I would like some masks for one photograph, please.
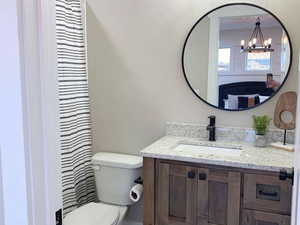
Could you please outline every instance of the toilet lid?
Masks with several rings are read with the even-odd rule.
[[[90,203],[88,204],[83,206],[75,210],[67,215],[64,220],[64,225],[116,225],[119,219],[119,211],[120,207],[118,206],[110,205],[102,203]]]

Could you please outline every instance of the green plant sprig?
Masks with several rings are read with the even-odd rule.
[[[266,115],[262,116],[257,116],[253,115],[253,127],[255,130],[257,135],[265,135],[269,125],[272,119]]]

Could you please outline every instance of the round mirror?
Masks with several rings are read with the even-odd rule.
[[[211,11],[198,20],[190,31],[186,39],[183,50],[182,61],[183,70],[185,78],[189,86],[195,95],[208,104],[219,109],[234,111],[246,110],[260,105],[267,101],[277,93],[286,80],[291,66],[292,58],[292,48],[290,38],[287,31],[279,19],[270,12],[260,7],[250,4],[233,3],[219,7]]]

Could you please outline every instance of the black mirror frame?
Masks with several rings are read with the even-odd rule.
[[[202,101],[212,107],[223,111],[244,111],[256,108],[264,104],[273,98],[280,90],[284,85],[289,76],[292,65],[293,59],[293,49],[291,39],[289,34],[286,28],[276,15],[274,14],[270,11],[260,6],[250,3],[228,3],[230,4],[225,4],[215,8],[211,10],[201,17],[197,21],[192,27],[189,32],[185,40],[182,52],[182,56],[181,59],[183,74],[186,81],[189,87],[194,94],[195,95]],[[290,61],[288,70],[286,76],[283,81],[281,85],[268,99],[257,105],[244,109],[227,109],[219,108],[219,107],[208,102],[196,93],[192,87],[192,86],[187,78],[187,77],[184,65],[184,56],[186,48],[186,46],[190,36],[195,28],[200,22],[203,19],[211,13],[219,9],[229,6],[234,6],[236,5],[244,5],[258,8],[268,13],[274,17],[277,20],[284,30],[287,36],[290,48]]]

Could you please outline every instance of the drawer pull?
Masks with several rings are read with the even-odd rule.
[[[259,199],[273,201],[280,201],[280,192],[281,194],[280,186],[275,185],[261,184],[257,184],[256,189],[257,187],[256,194],[256,198]]]
[[[199,180],[206,180],[207,176],[205,173],[200,173],[199,176]]]
[[[195,171],[189,171],[188,173],[188,177],[189,179],[193,179],[197,176],[196,175]]]
[[[277,197],[278,195],[278,193],[276,192],[265,192],[261,190],[260,189],[259,194],[262,195],[272,197]]]

